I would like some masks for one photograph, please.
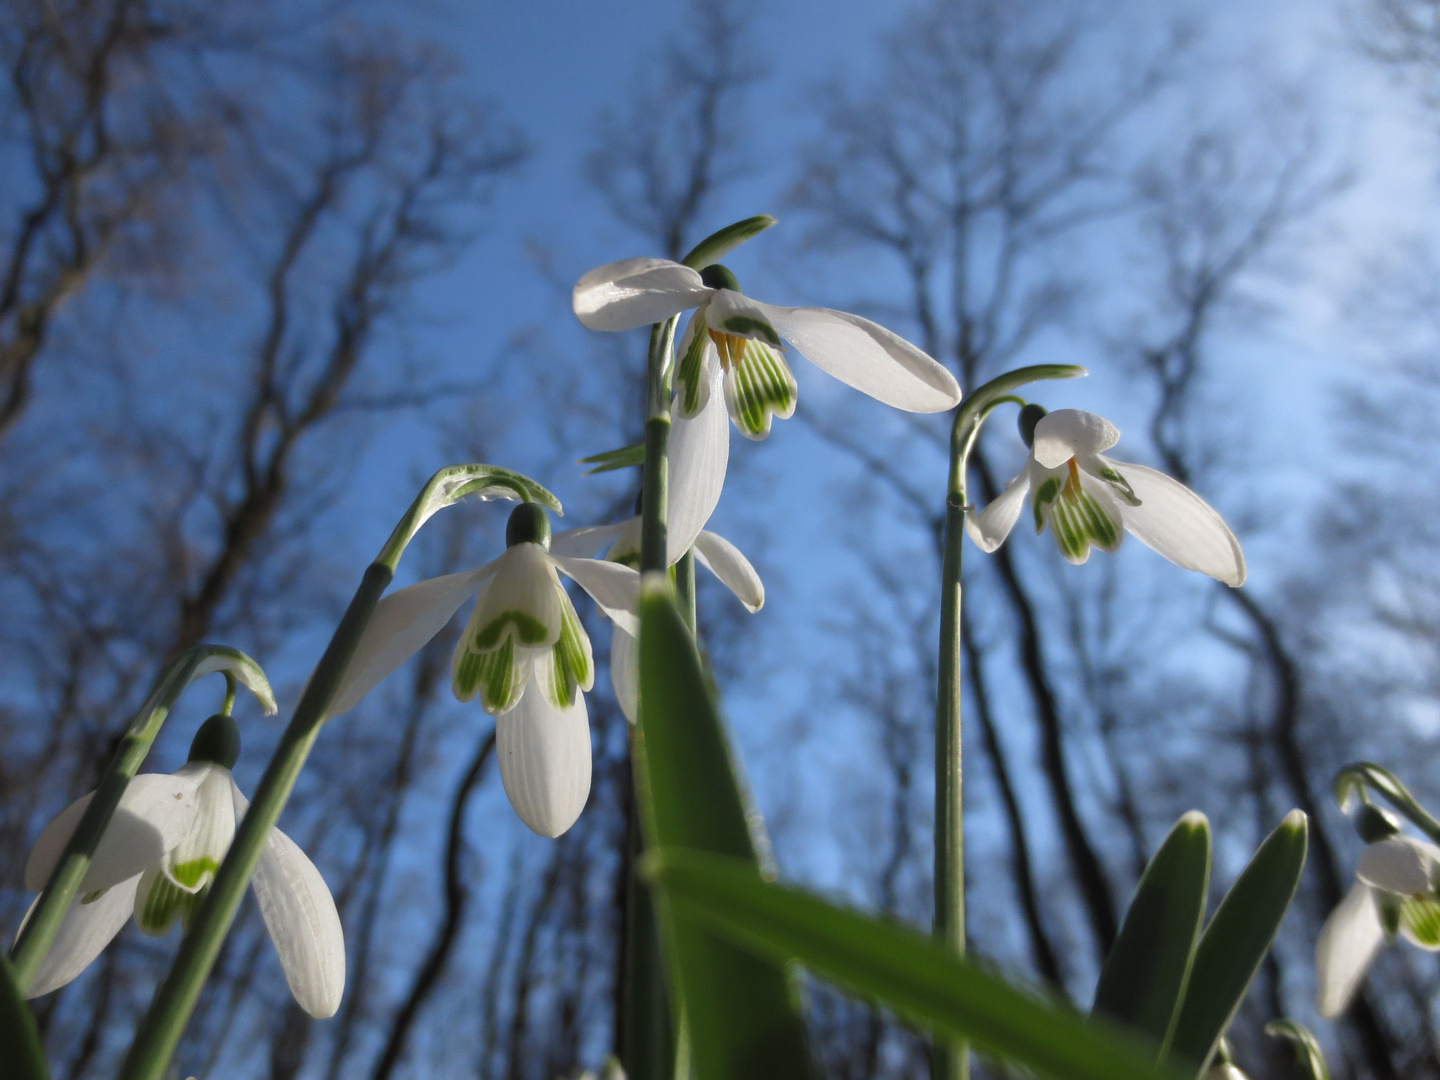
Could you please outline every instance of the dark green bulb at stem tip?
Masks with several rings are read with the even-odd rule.
[[[188,758],[189,762],[212,762],[228,769],[233,769],[240,750],[240,740],[237,726],[230,714],[214,714],[202,724],[193,739]]]
[[[1034,436],[1036,425],[1049,411],[1037,404],[1027,404],[1020,410],[1017,420],[1020,435],[1027,448],[1033,448]]]
[[[537,503],[523,503],[512,511],[506,527],[506,544],[507,548],[526,542],[538,544],[542,549],[548,550],[551,539],[551,526],[547,511]]]
[[[715,289],[725,289],[739,293],[741,290],[736,276],[725,266],[717,263],[706,267],[701,273],[702,282],[708,287]]]
[[[1355,830],[1368,845],[1390,838],[1400,832],[1400,822],[1394,815],[1372,804],[1363,804],[1354,818]]]

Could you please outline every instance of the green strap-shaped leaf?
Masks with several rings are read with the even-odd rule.
[[[636,790],[648,847],[674,846],[698,849],[731,857],[759,878],[759,864],[747,821],[747,811],[720,716],[703,672],[696,646],[672,598],[665,575],[647,575],[642,588],[640,650],[640,720],[633,744]],[[797,996],[782,962],[737,947],[668,903],[663,891],[658,898],[677,1014],[686,1018],[694,1080],[802,1080],[809,1075],[808,1051]]]
[[[586,475],[592,475],[624,468],[643,466],[645,453],[645,442],[641,441],[619,448],[578,459],[579,464],[591,464],[595,467],[587,471]]]
[[[1211,861],[1211,837],[1207,818],[1196,810],[1182,816],[1147,866],[1101,974],[1092,1009],[1147,1035],[1162,1049],[1177,1019],[1203,920]]]
[[[1308,838],[1308,820],[1303,812],[1293,809],[1262,845],[1219,906],[1200,940],[1170,1051],[1171,1058],[1200,1072],[1207,1066],[1217,1044],[1238,1009],[1275,936],[1293,898],[1305,861]]]
[[[1297,1061],[1307,1080],[1329,1080],[1329,1072],[1322,1050],[1314,1037],[1304,1026],[1293,1020],[1281,1019],[1267,1024],[1264,1029],[1266,1034],[1289,1041],[1296,1053]]]
[[[961,959],[942,944],[901,925],[881,921],[831,904],[811,894],[763,881],[749,864],[700,852],[664,849],[646,858],[646,870],[677,909],[758,953],[778,959],[797,959],[813,971],[942,1035],[969,1040],[979,1049],[1059,1080],[1173,1080],[1178,1075],[1154,1061],[1152,1052],[1102,1022],[1087,1021],[1067,1005],[1017,988],[981,966]]]
[[[702,270],[717,262],[732,250],[776,224],[777,218],[763,214],[741,220],[718,231],[698,243],[681,261],[684,265],[696,270]]]
[[[49,1072],[33,1015],[15,978],[9,960],[0,953],[0,1066],[0,1074],[8,1080],[49,1080]]]

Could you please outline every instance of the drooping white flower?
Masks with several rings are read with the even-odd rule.
[[[782,340],[830,375],[882,402],[909,412],[942,412],[959,403],[961,390],[953,376],[933,358],[887,329],[861,317],[831,309],[767,305],[743,295],[731,271],[717,264],[701,272],[663,258],[633,258],[601,266],[582,277],[573,291],[573,309],[584,326],[599,331],[621,331],[659,322],[688,309],[696,309],[679,342],[672,451],[693,457],[680,507],[669,520],[680,554],[686,551],[718,501],[728,455],[728,428],[717,404],[722,397],[731,420],[744,436],[758,440],[768,436],[772,416],[791,417],[797,400],[797,385],[781,350]]]
[[[696,562],[714,574],[751,613],[758,612],[764,603],[764,586],[753,566],[739,549],[718,534],[703,529],[694,537],[693,546]],[[636,517],[614,524],[568,530],[555,535],[551,551],[573,555],[594,554],[609,546],[604,557],[609,561],[637,568],[640,562],[642,518]],[[612,684],[623,713],[631,724],[638,723],[639,663],[636,636],[617,623],[612,637],[610,669]]]
[[[218,728],[230,728],[220,741],[239,749],[231,718],[218,715],[201,727],[188,763],[175,774],[143,774],[133,777],[99,843],[81,887],[27,991],[29,998],[45,994],[73,981],[99,954],[132,915],[144,933],[162,937],[178,920],[187,924],[202,901],[249,805],[231,775],[234,752],[212,753]],[[250,882],[295,1001],[310,1015],[323,1019],[337,1012],[346,980],[343,932],[334,901],[320,873],[297,845],[276,827],[270,833]],[[25,887],[39,891],[47,881],[94,793],[73,803],[43,830],[25,866]]]
[[[1112,460],[1103,454],[1119,441],[1120,432],[1109,420],[1089,412],[1064,408],[1044,415],[1034,426],[1031,454],[1018,475],[1006,485],[1005,491],[982,510],[967,508],[966,531],[982,551],[993,552],[1011,532],[1029,495],[1037,534],[1049,526],[1064,557],[1074,564],[1085,563],[1092,545],[1110,553],[1119,548],[1127,531],[1178,566],[1204,573],[1236,588],[1246,579],[1246,564],[1240,544],[1218,513],[1184,485],[1158,471],[1140,465]]]
[[[461,702],[478,697],[483,708],[496,717],[496,747],[503,786],[514,809],[527,826],[544,837],[558,837],[574,823],[588,798],[591,776],[590,734],[583,692],[594,684],[591,643],[558,576],[562,572],[581,585],[618,627],[637,634],[638,573],[630,566],[550,552],[549,518],[536,504],[522,504],[511,515],[505,554],[474,570],[428,579],[381,599],[343,676],[329,714],[334,717],[352,708],[376,685],[441,631],[468,597],[478,592],[476,606],[452,656],[452,689]]]
[[[1368,845],[1359,859],[1356,883],[1326,921],[1316,941],[1317,1007],[1320,1015],[1331,1019],[1344,1011],[1381,947],[1398,935],[1426,951],[1440,951],[1440,847],[1398,833]]]

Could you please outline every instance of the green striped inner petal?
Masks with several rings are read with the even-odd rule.
[[[498,615],[474,634],[469,643],[469,648],[479,651],[494,650],[508,626],[514,625],[515,635],[523,645],[536,645],[543,643],[548,635],[547,627],[541,620],[526,612],[515,610],[507,610]]]
[[[1088,549],[1092,544],[1104,551],[1115,551],[1123,538],[1121,523],[1109,513],[1102,503],[1075,480],[1063,485],[1060,495],[1052,504],[1048,519],[1062,553],[1072,562],[1083,562],[1088,556]]]
[[[704,350],[708,336],[703,309],[692,318],[690,342],[676,370],[676,386],[680,396],[680,414],[685,417],[692,417],[699,411],[701,404],[700,398],[702,386]]]
[[[197,889],[219,870],[219,861],[209,856],[202,856],[172,866],[169,871],[171,877],[182,886],[192,891]]]
[[[798,389],[795,379],[782,355],[761,341],[724,336],[720,352],[727,371],[725,389],[728,409],[732,418],[741,432],[751,439],[763,439],[769,434],[772,414],[784,419],[793,415],[798,395]]]
[[[571,605],[567,601],[562,608],[562,623],[560,636],[553,650],[553,664],[554,692],[552,698],[556,703],[567,707],[573,703],[576,687],[589,688],[593,683],[593,664],[587,636]]]
[[[1400,904],[1400,919],[1406,938],[1419,947],[1431,950],[1440,950],[1440,903],[1434,896],[1410,896],[1403,899]]]
[[[140,888],[143,902],[137,904],[135,914],[136,920],[142,931],[151,936],[164,936],[179,917],[187,925],[208,891],[208,880],[205,888],[194,891],[184,888],[160,870],[153,870],[143,875]]]
[[[1048,478],[1038,485],[1033,496],[1033,509],[1035,530],[1037,534],[1041,533],[1045,526],[1045,511],[1058,495],[1063,484],[1063,479],[1057,475]]]
[[[507,633],[497,648],[480,653],[467,646],[462,646],[463,653],[457,657],[452,676],[453,690],[459,700],[468,701],[479,691],[483,708],[494,714],[503,713],[516,705],[523,689],[516,657],[515,635]]]

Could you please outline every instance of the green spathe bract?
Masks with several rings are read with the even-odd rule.
[[[750,831],[745,797],[730,763],[730,747],[695,646],[663,574],[648,574],[642,586],[640,654],[641,685],[640,718],[633,749],[637,798],[646,832],[647,847],[682,846],[727,856],[758,877],[759,865]],[[809,1075],[808,1050],[795,992],[782,960],[757,956],[718,936],[684,912],[671,906],[662,891],[659,904],[675,1012],[686,1017],[694,1080],[802,1080]]]
[[[697,270],[703,270],[726,256],[729,252],[778,223],[772,215],[762,214],[741,220],[723,228],[701,241],[681,260],[682,264]]]
[[[814,972],[941,1035],[969,1039],[982,1050],[1056,1080],[1178,1080],[1180,1075],[1153,1061],[1153,1055],[1115,1029],[1080,1017],[1067,1005],[1016,989],[997,975],[955,956],[944,946],[905,927],[841,908],[802,891],[766,882],[745,862],[696,851],[666,849],[646,858],[646,872],[685,915],[758,954],[778,960],[799,960]]]

